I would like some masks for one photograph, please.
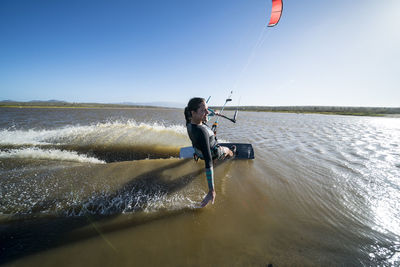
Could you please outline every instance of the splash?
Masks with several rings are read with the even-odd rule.
[[[77,152],[65,151],[54,149],[45,150],[34,147],[29,148],[14,149],[7,151],[0,151],[0,158],[9,158],[13,159],[17,158],[30,159],[54,160],[77,162],[82,162],[98,164],[103,164],[106,162],[101,160],[91,157],[84,155],[79,155]]]
[[[189,140],[187,136],[185,127],[181,125],[171,125],[167,126],[161,123],[138,123],[131,120],[126,122],[116,121],[101,123],[85,126],[76,125],[50,130],[4,130],[0,131],[0,148],[3,158],[7,156],[14,157],[21,157],[26,156],[29,158],[40,155],[43,159],[45,155],[59,159],[69,159],[68,153],[76,157],[77,153],[80,155],[86,155],[87,158],[94,158],[108,162],[149,158],[165,158],[177,156],[180,147],[190,145]],[[30,150],[25,150],[28,148],[37,148],[50,151]],[[52,150],[60,150],[65,151],[56,153]]]

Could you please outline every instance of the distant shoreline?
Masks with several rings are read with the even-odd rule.
[[[336,115],[359,116],[390,117],[400,118],[400,108],[378,107],[351,107],[329,106],[252,106],[241,106],[237,109],[241,111],[254,112],[264,112],[287,113],[310,114]],[[0,102],[0,108],[49,108],[60,109],[64,108],[73,109],[156,109],[165,110],[182,109],[180,108],[158,106],[136,105],[112,104],[92,103],[80,103],[58,102],[4,102]],[[225,110],[236,110],[238,107],[226,107]],[[223,107],[213,106],[212,109],[220,109]]]
[[[79,103],[57,102],[4,102],[0,104],[0,108],[49,108],[60,109],[64,108],[73,109],[139,109],[143,108],[154,109],[176,109],[174,108],[155,106],[128,105],[118,104],[113,104],[91,103]]]
[[[378,107],[354,107],[332,106],[246,106],[242,107],[229,107],[224,110],[233,110],[258,112],[265,112],[286,113],[309,114],[338,115],[355,116],[362,116],[385,117],[400,117],[400,108]],[[214,107],[212,108],[219,109],[223,107]]]

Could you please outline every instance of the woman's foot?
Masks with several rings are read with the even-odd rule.
[[[234,145],[232,145],[230,149],[232,151],[233,155],[234,158],[236,155],[236,146]]]

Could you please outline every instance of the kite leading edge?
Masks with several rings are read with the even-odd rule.
[[[270,20],[268,24],[268,27],[272,27],[278,24],[279,21],[281,17],[283,7],[283,3],[282,0],[272,0],[272,7]]]

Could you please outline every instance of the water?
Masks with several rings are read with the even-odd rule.
[[[220,120],[219,138],[224,141],[253,143],[256,159],[251,161],[227,161],[215,165],[216,203],[203,209],[195,208],[207,191],[203,162],[178,159],[179,147],[190,145],[183,122],[183,110],[139,109],[13,109],[1,108],[0,115],[0,262],[16,266],[46,265],[71,266],[103,265],[142,266],[153,265],[186,266],[264,266],[271,264],[277,266],[372,265],[395,266],[400,264],[400,119],[317,115],[242,112],[236,124]]]

